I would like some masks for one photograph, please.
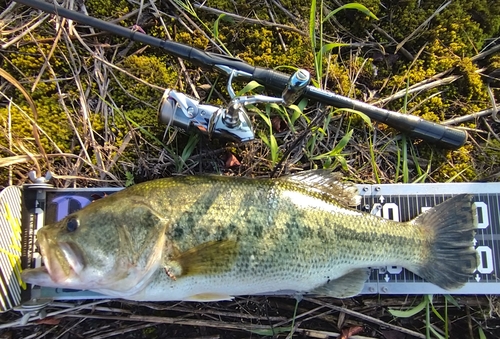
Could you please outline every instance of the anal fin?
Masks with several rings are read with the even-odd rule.
[[[346,298],[355,296],[361,293],[362,289],[370,274],[370,269],[357,269],[339,278],[330,281],[325,284],[314,289],[308,293],[339,298]]]
[[[232,296],[215,293],[201,293],[199,294],[193,295],[183,299],[185,301],[209,302],[216,301],[229,301],[234,299],[234,297]]]

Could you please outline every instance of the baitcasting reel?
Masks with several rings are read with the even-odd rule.
[[[303,93],[309,84],[311,77],[308,71],[300,69],[291,76],[280,98],[261,95],[237,96],[232,88],[233,77],[244,76],[246,72],[230,69],[225,69],[229,74],[227,89],[232,99],[226,107],[221,107],[205,104],[200,104],[199,100],[177,91],[169,89],[165,91],[160,104],[158,117],[159,121],[170,126],[172,125],[186,130],[194,128],[211,137],[218,137],[240,142],[254,140],[254,132],[245,107],[247,105],[258,103],[276,103],[288,106],[294,103]]]

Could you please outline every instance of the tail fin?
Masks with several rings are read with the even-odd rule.
[[[459,288],[465,284],[478,265],[478,255],[472,243],[477,225],[477,212],[472,206],[472,195],[463,194],[455,196],[414,219],[413,223],[425,228],[431,235],[430,252],[429,259],[413,272],[430,282],[445,289],[454,289]]]

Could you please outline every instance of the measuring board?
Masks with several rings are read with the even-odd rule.
[[[20,188],[15,186],[10,186],[0,192],[0,312],[4,312],[21,303],[21,291],[24,286],[21,280],[21,264],[20,260],[21,254],[21,199],[22,193]]]
[[[363,290],[363,294],[494,294],[500,293],[500,212],[500,183],[455,183],[453,184],[402,184],[380,185],[358,185],[359,191],[363,198],[359,209],[390,219],[404,221],[412,219],[422,212],[458,194],[465,193],[473,194],[478,216],[478,229],[475,238],[475,246],[479,254],[480,262],[477,269],[463,288],[452,291],[446,291],[425,281],[416,275],[399,266],[372,268],[372,273]],[[34,187],[24,189],[23,200],[23,267],[37,267],[42,264],[41,256],[36,252],[34,236],[37,230],[46,223],[52,223],[85,206],[97,198],[114,193],[122,188],[55,189]],[[79,299],[88,299],[109,298],[93,292],[64,289],[42,288],[36,286],[24,292],[24,301],[30,298]]]

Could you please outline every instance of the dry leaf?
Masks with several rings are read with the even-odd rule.
[[[364,328],[361,326],[355,326],[351,327],[342,329],[341,335],[337,338],[340,339],[348,339],[352,336],[360,333],[363,332]]]
[[[36,321],[37,324],[53,325],[57,325],[59,324],[61,319],[60,318],[48,317]]]
[[[230,167],[240,166],[241,163],[240,162],[233,153],[228,153],[225,163],[226,168],[232,168]]]
[[[281,132],[286,129],[287,125],[286,124],[280,117],[276,116],[271,119],[271,123],[274,130],[278,132]]]

